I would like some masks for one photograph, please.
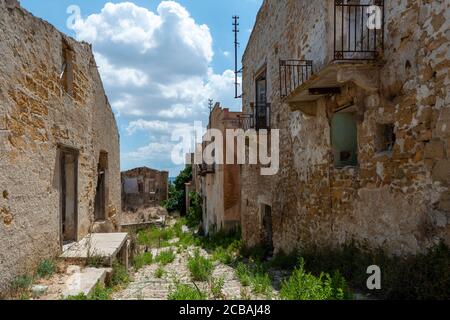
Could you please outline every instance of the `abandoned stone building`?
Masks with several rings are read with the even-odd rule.
[[[61,253],[63,244],[80,240],[90,232],[111,232],[116,230],[120,220],[121,206],[120,191],[119,136],[114,115],[108,102],[90,45],[78,42],[60,32],[46,22],[33,16],[14,1],[0,0],[0,209],[0,293],[7,289],[13,278],[26,274],[32,274],[38,263],[44,259],[54,257]]]
[[[141,167],[124,172],[121,174],[122,186],[122,207],[123,211],[135,211],[144,208],[159,207],[164,201],[168,199],[168,177],[169,173],[165,171],[159,171],[145,167]]]
[[[280,130],[280,170],[276,176],[261,176],[258,166],[244,165],[241,174],[241,211],[244,242],[250,246],[261,244],[288,252],[300,247],[317,246],[336,246],[351,240],[366,241],[372,247],[382,247],[392,254],[400,254],[420,252],[442,240],[450,243],[450,1],[390,1],[368,0],[354,1],[264,0],[243,57],[243,112],[252,120],[241,123],[244,128]]]
[[[202,199],[203,207],[203,229],[205,234],[214,233],[221,230],[230,231],[240,225],[240,166],[236,162],[233,164],[218,164],[216,163],[208,164],[206,160],[203,164],[197,165],[197,167],[193,172],[195,177],[199,182],[194,182],[200,189],[199,193]],[[223,159],[225,163],[227,147],[232,147],[236,158],[236,139],[232,140],[234,145],[227,145],[226,136],[226,129],[239,129],[240,125],[240,112],[231,112],[226,108],[221,108],[217,102],[211,113],[209,121],[208,129],[217,129],[222,133],[223,143]],[[209,137],[208,141],[204,141],[201,148],[203,153],[207,145],[216,137]],[[197,158],[201,158],[201,152],[199,156],[197,150]],[[212,151],[217,153],[217,150]],[[216,157],[216,154],[211,155]]]

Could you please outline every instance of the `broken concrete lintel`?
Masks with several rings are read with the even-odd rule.
[[[343,69],[337,69],[337,82],[343,84],[348,82],[352,82],[356,85],[361,88],[368,93],[377,93],[379,90],[379,74],[378,70],[374,68],[365,70],[365,71],[358,68],[347,68]]]
[[[300,111],[305,114],[309,116],[317,116],[317,101],[297,101],[295,102],[289,102],[289,104],[291,111]]]

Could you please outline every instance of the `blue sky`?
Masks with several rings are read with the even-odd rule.
[[[185,132],[194,126],[194,121],[203,121],[205,126],[208,115],[207,102],[209,97],[234,110],[240,110],[240,100],[233,99],[234,94],[232,69],[234,68],[232,22],[231,17],[236,14],[240,16],[240,56],[244,50],[262,0],[188,0],[166,1],[154,0],[114,1],[92,0],[21,0],[21,5],[36,16],[48,21],[66,34],[93,44],[93,48],[108,97],[116,115],[121,136],[121,169],[125,170],[140,166],[146,166],[169,171],[171,176],[175,176],[183,166],[173,163],[170,155],[176,142],[171,139],[174,132]],[[69,14],[66,9],[73,4],[81,9],[81,19],[76,19],[71,29],[67,24]]]

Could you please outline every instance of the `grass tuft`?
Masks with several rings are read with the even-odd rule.
[[[196,287],[184,284],[177,283],[174,290],[173,291],[169,293],[168,300],[187,301],[192,300],[196,301],[205,300],[207,299],[207,294],[203,292],[202,292],[197,288]]]
[[[37,276],[40,278],[46,278],[50,277],[55,273],[56,269],[55,263],[51,260],[46,260],[48,259],[44,260],[39,264],[37,271]]]
[[[155,260],[158,264],[159,263],[164,266],[169,264],[173,262],[175,259],[175,254],[173,250],[171,249],[169,250],[164,250],[159,253],[155,258]]]
[[[143,268],[144,266],[151,265],[153,261],[153,256],[151,252],[147,252],[143,253],[134,257],[133,264],[136,270],[139,270]]]
[[[209,280],[211,276],[214,269],[214,266],[211,260],[205,257],[200,254],[200,250],[197,249],[194,254],[194,256],[189,258],[188,263],[188,268],[191,274],[192,279],[195,281],[205,281]]]

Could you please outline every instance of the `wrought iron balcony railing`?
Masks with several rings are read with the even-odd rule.
[[[364,4],[354,0],[335,0],[334,11],[334,60],[373,60],[378,58],[384,49],[384,26],[385,22],[384,9],[384,0],[369,0]]]
[[[245,131],[256,128],[255,127],[254,124],[254,115],[252,114],[242,114],[238,116],[239,118],[240,124],[240,128],[244,130]]]
[[[282,99],[288,96],[298,87],[310,77],[313,73],[313,61],[309,60],[280,60],[279,70],[280,82],[280,94]]]

